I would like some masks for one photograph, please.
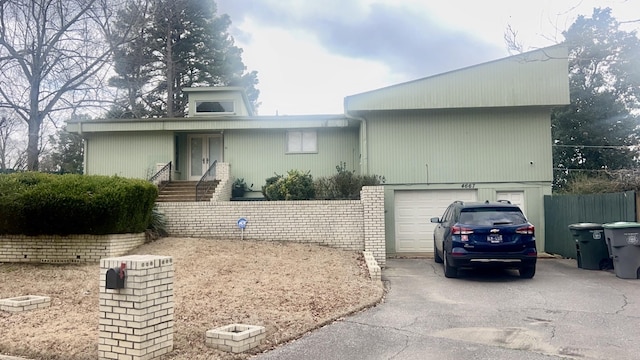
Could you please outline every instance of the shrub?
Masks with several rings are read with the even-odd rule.
[[[571,174],[566,184],[561,188],[555,191],[558,193],[575,194],[584,194],[607,193],[630,191],[640,191],[640,170],[636,169],[628,170],[614,170],[593,174],[583,173]]]
[[[157,207],[153,207],[148,227],[145,231],[146,238],[146,242],[151,242],[160,238],[168,235],[167,228],[167,224],[165,215]]]
[[[384,177],[376,175],[358,175],[353,171],[347,170],[345,162],[342,162],[336,166],[337,173],[331,177],[318,178],[314,183],[315,190],[317,199],[333,200],[342,199],[360,199],[360,192],[363,186],[374,186],[379,185],[385,181]]]
[[[284,176],[276,174],[274,176],[266,179],[265,184],[262,188],[262,193],[265,199],[270,200],[278,200],[280,196],[279,194],[278,187],[274,185]]]
[[[313,179],[309,172],[303,173],[297,170],[289,170],[286,176],[279,175],[266,179],[266,183],[262,190],[264,197],[268,200],[306,200],[313,199],[315,195],[315,192],[313,184]]]
[[[152,209],[158,194],[156,186],[146,181],[102,176],[87,176],[74,174],[58,175],[31,172],[0,175],[0,234],[24,234],[29,235],[52,234],[64,235],[73,234],[98,234],[144,232],[150,222]]]

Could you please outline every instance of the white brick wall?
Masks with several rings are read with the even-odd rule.
[[[31,236],[21,235],[0,235],[0,262],[41,262],[46,263],[97,262],[102,258],[106,257],[123,255],[143,244],[145,240],[145,233],[131,234],[91,235],[70,235],[66,236],[50,235]]]
[[[364,211],[363,218],[365,233],[365,250],[371,252],[378,263],[378,265],[383,267],[386,263],[385,225],[384,200],[384,188],[381,186],[371,187],[364,187],[361,191],[361,199]]]
[[[362,200],[358,201],[226,201],[182,203],[158,203],[159,208],[167,217],[167,230],[171,236],[200,237],[228,239],[241,239],[241,231],[237,225],[237,220],[244,217],[248,221],[243,237],[249,240],[278,241],[289,241],[320,244],[346,250],[363,251],[370,250],[380,266],[384,266],[386,254],[385,248],[384,195],[383,187],[363,187]]]
[[[117,258],[108,258],[100,260],[99,328],[98,359],[120,359],[135,360],[154,359],[173,350],[174,302],[174,266],[172,256],[134,255]],[[121,263],[125,263],[125,289],[106,289],[106,273],[109,268],[119,268]]]
[[[230,164],[226,163],[216,163],[216,180],[220,181],[215,190],[215,192],[212,197],[211,201],[226,201],[230,200],[232,193],[232,188],[233,184],[230,178]]]

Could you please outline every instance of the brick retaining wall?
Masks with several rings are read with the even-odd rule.
[[[168,233],[173,236],[240,239],[241,231],[237,225],[238,218],[245,218],[248,222],[243,234],[243,239],[269,241],[290,241],[304,243],[314,243],[351,251],[370,251],[380,266],[384,266],[386,262],[384,210],[384,191],[382,186],[374,187],[364,187],[361,193],[361,200],[343,201],[230,201],[158,203],[158,207],[166,216]],[[79,262],[97,262],[102,258],[124,255],[144,243],[146,237],[142,234],[46,236],[0,235],[0,262],[47,262],[56,263]]]
[[[67,236],[47,235],[34,236],[18,235],[0,235],[0,262],[20,262],[65,263],[75,262],[79,263],[92,262],[99,262],[100,258],[124,255],[143,244],[145,240],[145,233],[131,234],[89,235],[71,235]]]
[[[237,225],[237,220],[244,217],[248,222],[242,238],[249,240],[280,241],[291,241],[303,243],[314,243],[346,250],[361,251],[366,250],[371,252],[381,267],[385,264],[384,189],[380,187],[363,187],[362,200],[346,201],[232,201],[158,203],[158,207],[165,214],[167,221],[167,230],[171,236],[200,237],[241,240],[241,231]]]
[[[231,198],[232,192],[232,187],[233,183],[230,178],[230,165],[227,163],[216,163],[216,180],[220,181],[217,186],[212,198],[211,201],[227,201]]]
[[[384,266],[386,261],[385,219],[384,198],[384,189],[381,185],[377,187],[363,187],[361,194],[361,201],[363,205],[363,219],[365,232],[364,236],[365,240],[365,250],[370,252],[376,260],[380,266]]]

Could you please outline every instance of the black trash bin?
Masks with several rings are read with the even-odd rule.
[[[569,225],[570,230],[576,243],[576,254],[577,264],[579,268],[594,270],[605,270],[612,269],[613,265],[605,239],[603,225],[596,223],[577,223]]]
[[[611,252],[611,256],[613,260],[614,268],[617,277],[625,279],[640,279],[640,223],[634,222],[617,222],[615,223],[608,223],[603,225],[604,230],[607,243]]]

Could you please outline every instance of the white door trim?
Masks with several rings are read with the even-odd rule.
[[[223,149],[222,134],[193,134],[188,136],[188,179],[194,181],[200,179],[214,161],[223,162]],[[200,140],[200,143],[197,148],[193,148],[195,140]],[[215,141],[219,141],[217,148],[211,148]]]

